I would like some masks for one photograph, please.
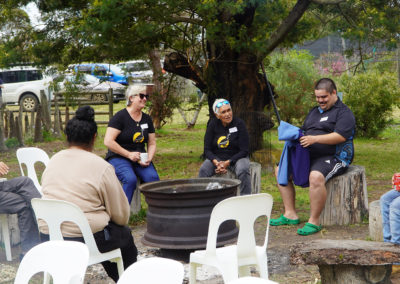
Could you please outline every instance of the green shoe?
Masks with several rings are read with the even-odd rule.
[[[306,236],[317,233],[318,232],[322,229],[322,226],[318,226],[307,222],[303,228],[299,228],[297,231],[297,234],[301,235]]]
[[[296,225],[300,223],[300,220],[298,219],[292,219],[286,218],[282,213],[281,216],[279,218],[275,219],[270,219],[270,225],[273,226],[290,225]]]

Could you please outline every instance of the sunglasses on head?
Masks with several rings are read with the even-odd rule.
[[[224,105],[228,105],[229,103],[226,99],[225,101],[217,103],[216,106],[218,108],[219,108]]]
[[[143,94],[141,93],[134,96],[139,96],[140,98],[141,99],[147,98],[146,99],[148,100],[149,99],[149,95],[147,94]]]

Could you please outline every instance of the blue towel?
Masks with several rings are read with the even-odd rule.
[[[282,121],[281,122],[278,128],[278,138],[285,141],[284,147],[282,152],[279,164],[278,179],[278,184],[287,186],[290,175],[294,176],[293,177],[293,182],[297,185],[304,187],[309,187],[309,180],[310,164],[309,153],[308,149],[301,146],[298,139],[303,135],[301,129],[286,122]]]

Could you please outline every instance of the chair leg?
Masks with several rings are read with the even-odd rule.
[[[244,266],[240,266],[239,269],[239,276],[242,277],[251,276],[250,266],[246,266],[248,265]]]
[[[190,261],[189,270],[189,284],[196,284],[197,270],[198,264],[191,262]]]
[[[268,280],[268,261],[267,257],[263,256],[259,256],[258,261],[258,266],[260,277],[261,278]]]
[[[1,214],[0,216],[0,220],[2,227],[2,231],[4,244],[5,248],[6,256],[7,261],[12,261],[11,244],[10,240],[10,236],[8,224],[8,218],[6,214]]]
[[[117,266],[119,277],[121,277],[124,271],[124,269],[122,257],[121,258],[117,258],[116,260]]]
[[[45,272],[43,274],[43,284],[50,284],[50,281],[51,277],[49,273]]]
[[[238,270],[237,263],[232,263],[228,265],[220,266],[218,267],[222,275],[224,282],[224,283],[228,283],[231,281],[238,279]]]

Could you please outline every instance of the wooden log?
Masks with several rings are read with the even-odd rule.
[[[256,194],[261,192],[261,164],[260,164],[256,162],[250,162],[250,167],[251,187],[252,189],[251,194]],[[228,170],[227,174],[213,175],[224,178],[237,179],[236,174],[229,169]],[[237,195],[240,195],[240,188],[238,188],[238,192]]]
[[[139,188],[140,184],[140,181],[138,179],[137,183],[136,188],[134,192],[130,206],[130,210],[131,214],[137,214],[141,209],[141,193]]]
[[[13,111],[10,111],[9,114],[9,138],[16,137],[15,123]]]
[[[109,88],[109,91],[107,95],[108,97],[108,103],[109,115],[109,119],[110,121],[113,116],[113,89],[111,88]]]
[[[383,241],[383,236],[382,217],[380,205],[380,201],[379,200],[375,200],[369,204],[369,234],[372,240],[377,241]]]
[[[29,118],[27,113],[25,113],[24,119],[25,131],[25,135],[29,135],[31,131],[30,125],[29,122]]]
[[[294,244],[290,250],[290,264],[297,264],[318,265],[321,277],[321,283],[326,284],[357,283],[376,283],[389,284],[392,267],[392,263],[398,262],[400,255],[400,246],[391,243],[356,240],[327,240],[313,240],[306,243],[303,242]]]
[[[9,136],[9,110],[5,110],[4,113],[4,134],[5,138],[8,138]]]
[[[343,225],[359,223],[368,216],[368,199],[366,181],[365,171],[364,167],[351,165],[345,173],[329,180],[326,185],[327,191],[327,198],[324,209],[321,214],[320,219],[320,223],[323,225]]]

